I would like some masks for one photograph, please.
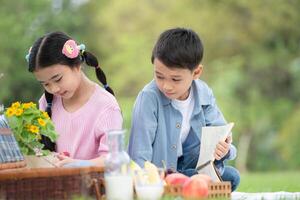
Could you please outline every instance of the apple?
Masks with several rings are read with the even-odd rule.
[[[190,178],[193,179],[198,179],[203,180],[209,185],[211,182],[212,184],[212,178],[209,176],[205,174],[198,174],[194,175]]]
[[[186,181],[183,185],[182,190],[182,196],[185,198],[204,198],[208,197],[208,185],[206,181],[202,179],[197,179],[193,178],[195,179],[190,179]]]
[[[165,179],[166,183],[169,185],[183,185],[186,181],[190,179],[189,177],[183,174],[179,173],[174,173],[167,175],[167,177]]]
[[[62,155],[69,157],[70,157],[70,153],[66,151],[65,151],[61,153],[63,154]]]

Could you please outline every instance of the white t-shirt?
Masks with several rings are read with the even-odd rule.
[[[178,148],[177,155],[179,158],[182,154],[182,144],[186,139],[189,133],[190,129],[190,121],[191,117],[194,107],[195,99],[194,101],[193,91],[194,90],[190,89],[190,93],[187,99],[185,100],[181,100],[173,99],[171,103],[174,108],[181,112],[182,116],[182,122],[181,126],[180,137],[178,143]]]

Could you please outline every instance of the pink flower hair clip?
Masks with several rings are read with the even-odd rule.
[[[85,45],[81,44],[82,45],[77,45],[75,41],[73,40],[67,40],[64,45],[62,51],[63,54],[67,57],[72,59],[77,57],[78,56],[80,51],[84,51],[85,49]]]

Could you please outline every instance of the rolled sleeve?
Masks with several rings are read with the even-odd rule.
[[[236,158],[237,152],[237,150],[235,146],[231,144],[230,150],[229,151],[227,155],[228,155],[227,158],[228,160],[232,160]]]

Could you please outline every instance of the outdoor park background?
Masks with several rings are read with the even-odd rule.
[[[204,45],[204,73],[202,77],[212,88],[218,104],[227,120],[236,123],[233,132],[234,142],[238,149],[238,158],[232,163],[242,172],[242,182],[238,190],[251,192],[262,191],[300,191],[300,88],[300,0],[226,0],[126,0],[14,0],[10,1],[0,0],[0,78],[0,102],[6,107],[14,101],[37,101],[42,93],[42,87],[27,70],[27,64],[24,58],[35,39],[49,31],[59,30],[67,33],[87,46],[87,50],[97,55],[120,104],[125,120],[124,126],[129,134],[132,107],[138,92],[152,79],[153,69],[150,59],[152,48],[160,33],[166,29],[174,27],[184,27],[191,28],[199,34]],[[95,81],[94,70],[86,66],[85,71]]]

